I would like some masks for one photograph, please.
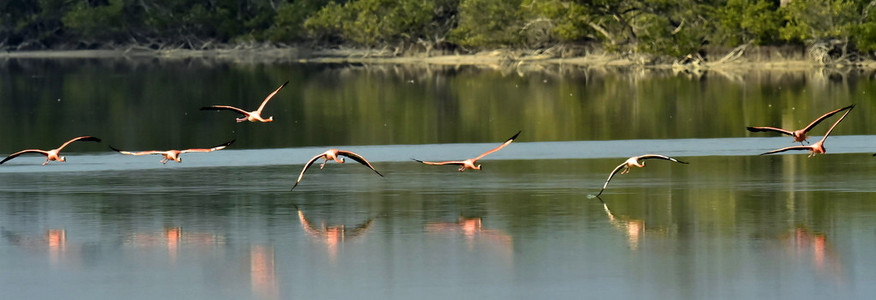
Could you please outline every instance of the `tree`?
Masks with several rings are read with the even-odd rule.
[[[716,20],[716,29],[709,39],[716,44],[722,44],[726,46],[736,46],[750,42],[759,45],[777,42],[782,21],[781,16],[774,2],[766,0],[729,0],[725,5],[717,8],[712,17]]]
[[[387,44],[415,40],[426,35],[436,7],[436,0],[356,0],[341,4],[332,2],[321,9],[304,23],[305,28],[309,31],[311,36],[320,40],[337,41],[348,41],[359,45],[372,47],[381,44]]]
[[[528,38],[528,44],[548,44],[554,42],[568,42],[588,40],[597,40],[596,33],[588,24],[589,18],[585,7],[573,1],[561,0],[524,0],[521,6],[522,12],[526,22],[522,29],[523,34]]]
[[[519,7],[522,0],[461,0],[459,7],[459,19],[457,27],[452,30],[450,36],[452,41],[464,46],[479,47],[497,47],[518,45],[521,41],[519,33],[523,25]]]

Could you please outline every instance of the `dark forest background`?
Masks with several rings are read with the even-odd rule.
[[[1,0],[0,5],[0,48],[8,51],[52,49],[97,49],[127,47],[204,49],[261,45],[324,47],[345,46],[364,48],[443,50],[470,52],[487,49],[541,49],[567,45],[590,45],[616,53],[643,53],[682,57],[710,47],[734,47],[754,45],[806,47],[812,58],[850,58],[869,57],[876,48],[876,1],[846,0],[642,0],[335,0]]]

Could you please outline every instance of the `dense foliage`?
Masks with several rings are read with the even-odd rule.
[[[136,45],[153,48],[176,47],[199,49],[220,45],[256,42],[319,45],[347,45],[359,47],[408,47],[414,45],[472,50],[492,48],[541,48],[567,44],[595,44],[612,51],[662,54],[679,57],[699,51],[710,45],[729,47],[744,45],[802,45],[812,48],[820,48],[825,55],[869,54],[876,49],[876,0],[526,0],[5,0],[0,3],[0,49],[75,49]]]

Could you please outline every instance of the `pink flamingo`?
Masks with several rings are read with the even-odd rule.
[[[631,157],[624,162],[619,165],[613,170],[604,184],[603,188],[600,191],[595,197],[599,197],[603,192],[606,188],[612,178],[619,172],[622,174],[628,173],[632,167],[644,167],[645,163],[641,160],[652,159],[660,159],[667,160],[683,164],[689,164],[686,162],[680,161],[674,158],[662,155],[656,154],[648,154],[644,155]]]
[[[238,123],[246,121],[255,122],[273,122],[273,117],[271,116],[266,119],[261,117],[261,113],[265,106],[272,97],[279,92],[280,88],[281,89],[289,83],[287,80],[286,82],[265,98],[257,110],[253,111],[247,111],[236,107],[224,105],[215,105],[203,107],[199,110],[229,110],[237,112],[243,115],[243,117],[235,119]]]
[[[468,169],[477,170],[481,170],[481,164],[474,165],[476,161],[507,146],[517,138],[521,131],[518,131],[516,134],[507,140],[501,145],[495,148],[484,153],[477,157],[460,161],[450,161],[436,162],[424,161],[416,159],[412,159],[418,162],[429,165],[460,165],[458,171],[462,172]]]
[[[77,141],[91,141],[98,142],[102,141],[98,138],[90,136],[81,136],[72,139],[64,143],[60,147],[48,151],[37,149],[28,149],[17,152],[12,154],[8,156],[0,162],[2,164],[22,154],[27,153],[37,153],[42,154],[46,156],[46,161],[41,165],[45,165],[52,161],[66,162],[66,156],[60,156],[59,153],[61,150],[71,143]]]
[[[346,156],[368,167],[383,178],[383,175],[379,172],[362,156],[353,152],[335,149],[331,149],[315,156],[310,160],[305,165],[292,189],[293,190],[299,184],[308,168],[316,161],[321,158],[325,161],[320,165],[320,169],[323,169],[325,165],[329,160],[333,160],[338,163],[344,163],[345,159],[338,156]]]
[[[210,152],[224,149],[236,140],[232,140],[228,142],[209,148],[196,148],[183,150],[151,151],[146,151],[132,152],[128,151],[120,150],[114,147],[110,146],[111,149],[120,153],[128,155],[133,155],[137,156],[142,155],[158,154],[163,156],[161,163],[165,164],[170,161],[175,161],[181,164],[181,159],[180,155],[184,153],[199,152]]]
[[[810,153],[808,157],[816,156],[814,155],[819,154],[823,154],[827,152],[824,146],[825,141],[835,126],[841,122],[852,109],[849,109],[835,122],[825,134],[820,141],[810,145],[802,146],[792,146],[766,152],[759,155],[764,155],[782,152],[792,150],[808,150]]]
[[[854,104],[849,106],[838,109],[827,113],[821,116],[802,129],[792,131],[784,129],[772,127],[746,127],[751,132],[773,131],[792,136],[794,138],[794,142],[800,142],[802,146],[804,140],[805,141],[808,142],[807,134],[813,127],[817,125],[825,119],[841,111],[846,110],[851,110],[855,106]]]

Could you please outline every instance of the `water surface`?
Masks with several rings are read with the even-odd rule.
[[[4,155],[28,147],[54,147],[73,135],[88,134],[102,137],[105,142],[71,144],[67,162],[44,165],[40,156],[22,156],[0,165],[0,289],[11,298],[251,299],[334,298],[387,299],[506,298],[703,298],[858,299],[876,296],[876,222],[875,139],[871,130],[873,80],[866,74],[751,74],[738,77],[711,74],[703,77],[564,69],[520,74],[474,68],[418,69],[364,66],[278,64],[255,65],[192,61],[154,61],[10,60],[0,75],[0,151]],[[849,103],[859,104],[827,141],[828,154],[809,158],[805,152],[766,156],[756,154],[791,145],[791,137],[745,133],[745,125],[805,126],[813,117]],[[286,79],[292,81],[266,109],[278,120],[271,124],[234,123],[234,114],[198,112],[200,105],[223,103],[252,107]],[[289,191],[304,163],[330,146],[350,150],[369,158],[385,178],[354,162],[311,168],[295,191]],[[140,150],[212,146],[236,138],[226,151],[184,154],[182,163],[161,164],[158,156],[126,156],[110,151],[105,145]],[[690,162],[689,166],[658,160],[614,178],[601,199],[587,197],[598,192],[609,172],[628,156],[651,152],[670,155]],[[480,161],[484,170],[457,172],[455,167],[422,166],[409,158],[435,160],[472,158],[500,143],[521,129],[519,140]],[[826,131],[826,124],[812,132],[814,142]]]

